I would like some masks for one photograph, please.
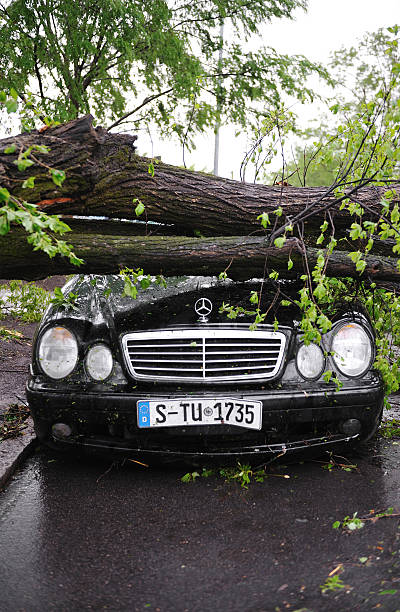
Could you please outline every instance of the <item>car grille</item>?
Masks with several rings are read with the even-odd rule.
[[[131,375],[136,379],[181,381],[192,382],[213,382],[263,380],[272,378],[278,373],[284,356],[286,337],[283,333],[270,330],[253,331],[247,330],[229,329],[193,329],[130,333],[124,336],[122,341],[124,354]]]

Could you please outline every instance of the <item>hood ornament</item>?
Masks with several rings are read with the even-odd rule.
[[[212,312],[213,306],[211,301],[207,298],[202,297],[197,300],[194,307],[195,311],[200,317],[199,322],[201,323],[205,323],[208,321],[207,316]]]

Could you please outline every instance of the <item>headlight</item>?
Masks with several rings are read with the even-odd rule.
[[[323,352],[319,346],[315,344],[304,345],[304,344],[298,349],[296,361],[298,370],[302,377],[309,379],[314,379],[319,378],[323,371],[325,366],[325,360]]]
[[[78,347],[77,342],[73,333],[63,327],[53,327],[45,332],[40,341],[38,351],[38,357],[40,365],[45,374],[54,379],[61,379],[69,375],[75,368],[78,358]]]
[[[347,323],[339,328],[334,336],[332,344],[332,352],[334,361],[338,369],[347,376],[356,377],[365,373],[371,365],[373,350],[371,340],[366,331],[358,323]]]
[[[105,344],[97,344],[90,348],[87,354],[85,363],[88,374],[96,381],[103,381],[109,377],[113,368],[113,358],[110,349]]]

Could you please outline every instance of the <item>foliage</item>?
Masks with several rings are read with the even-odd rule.
[[[6,328],[2,326],[0,326],[0,339],[3,340],[8,341],[15,340],[19,341],[19,339],[23,337],[22,333],[15,330],[11,330]]]
[[[198,471],[189,472],[185,474],[181,477],[181,482],[187,483],[191,482],[195,482],[197,478],[202,477],[207,478],[215,474],[215,470],[211,469],[203,468],[200,474]]]
[[[294,186],[329,186],[334,182],[340,163],[341,157],[345,150],[343,140],[337,138],[336,129],[341,123],[346,124],[351,117],[385,92],[391,92],[387,107],[398,114],[398,102],[400,95],[398,76],[400,58],[398,46],[398,25],[368,33],[355,45],[349,48],[343,48],[333,53],[329,65],[329,71],[335,83],[334,96],[329,102],[330,114],[323,113],[305,129],[295,131],[303,143],[294,147],[286,160],[285,173],[287,181]],[[281,174],[263,171],[266,181],[273,183],[280,179]],[[282,123],[287,124],[290,118],[286,117]],[[269,159],[274,159],[270,152]]]
[[[136,299],[138,294],[138,287],[143,290],[145,290],[149,288],[154,281],[156,285],[166,287],[166,283],[165,279],[161,274],[154,277],[150,275],[144,275],[143,269],[134,269],[125,268],[120,271],[120,275],[124,282],[123,296],[132,297],[130,298]]]
[[[54,296],[50,299],[50,303],[51,303],[60,308],[68,309],[77,310],[77,306],[75,305],[78,295],[71,292],[65,295],[61,288],[57,287],[54,290]]]
[[[377,513],[374,509],[370,510],[370,515],[361,519],[357,516],[357,512],[354,513],[352,517],[347,516],[341,521],[335,521],[332,526],[335,529],[339,529],[340,527],[344,530],[353,531],[361,529],[364,527],[367,521],[374,523],[383,518],[399,517],[399,513],[394,513],[394,507],[390,507],[385,510]]]
[[[399,179],[400,150],[400,99],[397,94],[399,81],[400,65],[398,50],[399,30],[396,26],[390,29],[385,42],[388,70],[387,76],[371,99],[362,99],[349,111],[349,105],[336,102],[330,109],[336,129],[324,134],[308,149],[301,165],[289,166],[285,159],[284,148],[286,135],[285,126],[290,125],[291,117],[283,108],[273,116],[253,148],[257,173],[257,159],[269,160],[268,150],[282,152],[282,170],[279,174],[282,195],[277,200],[279,214],[272,221],[266,213],[258,218],[267,235],[267,242],[281,249],[288,238],[294,237],[300,251],[304,254],[304,273],[299,277],[303,284],[296,300],[282,295],[278,273],[265,264],[269,278],[276,282],[277,292],[283,306],[297,305],[302,314],[300,328],[305,344],[316,342],[327,352],[324,342],[325,334],[332,328],[332,317],[339,303],[343,305],[357,303],[369,313],[377,333],[377,353],[375,365],[382,373],[388,393],[397,391],[400,381],[400,359],[395,347],[400,344],[400,302],[396,291],[378,287],[363,274],[366,267],[366,258],[374,252],[374,246],[384,241],[392,246],[392,255],[398,259],[400,251],[400,212],[397,192],[390,186]],[[307,174],[310,169],[328,167],[332,180],[319,196],[296,215],[287,217],[281,205],[285,187],[295,175],[301,185],[307,185]],[[329,260],[335,250],[346,250],[359,276],[354,279],[341,279],[329,277],[327,271]],[[324,219],[316,243],[319,249],[315,267],[310,266],[307,260],[307,246],[314,239],[306,235],[305,224],[316,214]],[[359,189],[368,185],[385,187],[379,206],[372,210],[359,198]],[[339,208],[348,218],[347,231],[339,233],[335,226],[334,208]],[[324,375],[326,382],[335,382],[338,390],[342,384],[333,371],[328,370]],[[228,315],[232,317],[236,311],[229,305]],[[254,314],[260,320],[264,313],[258,311]],[[293,264],[289,253],[288,270]]]
[[[364,527],[365,523],[364,521],[357,517],[357,512],[355,512],[352,517],[348,516],[345,517],[342,522],[340,521],[335,521],[332,526],[335,530],[341,527],[350,531],[361,529]]]
[[[198,472],[194,471],[195,472],[189,472],[182,476],[181,479],[182,482],[186,483],[190,482],[194,482],[200,475]]]
[[[266,472],[264,468],[258,469],[253,469],[250,465],[242,464],[239,461],[236,467],[228,468],[220,468],[219,474],[224,477],[226,481],[233,481],[239,483],[242,488],[248,489],[250,483],[252,478],[257,482],[263,482],[266,476]]]
[[[338,574],[334,574],[334,575],[328,577],[323,585],[320,586],[321,590],[323,594],[334,591],[340,590],[348,587],[343,582]]]
[[[398,73],[398,66],[400,59],[399,51],[397,42],[398,26],[386,28],[381,28],[374,32],[366,33],[356,46],[341,49],[333,53],[330,63],[330,67],[337,82],[342,84],[344,92],[343,96],[347,103],[346,111],[357,108],[371,100],[383,88],[393,87],[393,97],[394,103],[399,97],[398,83],[393,84],[393,74]]]
[[[36,205],[16,197],[0,184],[0,236],[8,235],[12,224],[22,226],[27,233],[27,240],[32,246],[34,250],[40,250],[44,252],[50,257],[61,255],[67,257],[72,264],[79,266],[83,261],[75,255],[72,249],[64,240],[60,240],[57,236],[62,236],[71,229],[55,215],[48,215],[40,210]],[[65,172],[52,168],[39,159],[41,155],[47,155],[50,151],[49,147],[35,144],[24,150],[20,148],[17,158],[14,162],[21,174],[36,164],[46,167],[55,185],[60,186],[65,178]],[[0,108],[5,108],[8,113],[16,112],[18,94],[12,87],[8,93],[0,90]],[[22,189],[30,189],[34,187],[35,177],[31,175],[23,180]],[[16,144],[11,144],[2,152],[7,155],[12,154],[16,151]]]
[[[304,101],[312,98],[312,92],[305,84],[308,75],[315,72],[328,80],[327,70],[301,56],[280,55],[272,48],[260,48],[255,53],[245,49],[249,36],[259,34],[261,25],[273,18],[290,17],[297,7],[306,7],[306,0],[191,0],[183,3],[165,0],[157,0],[147,3],[137,0],[83,0],[77,3],[66,0],[14,0],[8,7],[0,4],[0,45],[0,88],[12,87],[28,101],[33,101],[41,110],[41,114],[63,122],[90,111],[99,121],[115,120],[113,126],[128,120],[139,126],[157,125],[165,135],[175,135],[187,146],[191,144],[191,135],[223,121],[231,121],[245,129],[261,114],[256,101],[276,105],[283,91]],[[230,32],[223,43],[220,36],[220,26],[223,21]],[[32,118],[24,112],[24,125],[32,127]],[[223,44],[223,58],[217,53]],[[9,103],[14,109],[17,101]]]
[[[212,475],[219,475],[227,482],[237,482],[241,487],[247,490],[252,480],[261,484],[268,476],[278,476],[287,479],[291,477],[286,474],[276,474],[268,473],[265,466],[253,468],[252,466],[238,462],[236,466],[230,467],[222,467],[218,469],[211,469],[203,468],[202,472],[189,472],[181,477],[181,481],[187,483],[197,481],[195,480],[201,476],[206,478]]]
[[[40,320],[46,307],[50,301],[50,293],[33,282],[25,283],[19,280],[13,280],[6,284],[0,285],[0,319],[10,315],[18,318],[26,322],[32,322]]]
[[[29,410],[26,406],[15,404],[9,406],[5,412],[0,416],[0,442],[4,440],[17,437],[23,434],[23,430],[26,427],[25,422],[29,415]]]
[[[396,438],[400,438],[400,419],[387,419],[382,422],[379,431],[380,435],[385,438],[389,439]]]
[[[331,472],[336,468],[348,472],[358,471],[357,465],[349,463],[345,460],[345,463],[338,461],[338,459],[344,459],[343,457],[336,456],[335,457],[332,452],[329,453],[330,457],[328,463],[322,465],[322,468],[330,472]]]

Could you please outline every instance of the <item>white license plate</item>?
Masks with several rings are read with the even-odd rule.
[[[262,401],[239,400],[226,398],[222,399],[185,398],[178,400],[163,399],[155,400],[141,400],[137,402],[138,428],[213,425],[233,425],[250,429],[261,430],[262,420]]]

